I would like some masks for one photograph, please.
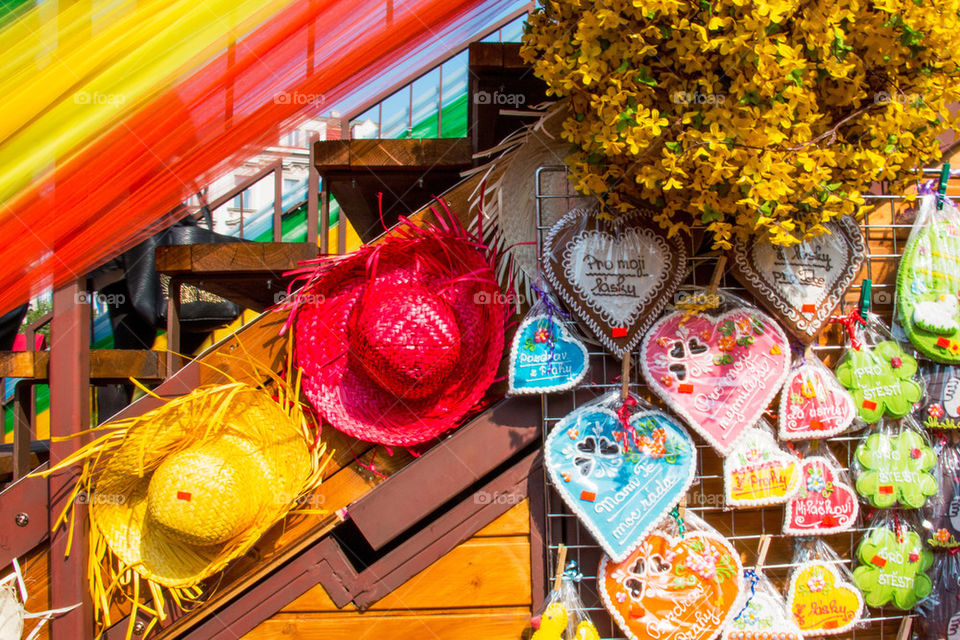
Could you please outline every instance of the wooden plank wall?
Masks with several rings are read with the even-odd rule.
[[[339,611],[321,587],[316,586],[244,637],[249,640],[302,640],[320,638],[327,640],[403,640],[411,638],[442,638],[446,640],[473,640],[479,638],[519,638],[529,623],[531,597],[529,511],[526,499],[367,610],[360,614],[352,604]]]

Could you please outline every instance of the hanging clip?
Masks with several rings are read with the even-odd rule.
[[[938,185],[937,210],[942,210],[944,201],[946,200],[946,192],[948,183],[950,176],[950,163],[944,163],[941,172]]]
[[[864,279],[862,282],[858,306],[861,317],[865,320],[870,312],[872,292],[872,279]]]

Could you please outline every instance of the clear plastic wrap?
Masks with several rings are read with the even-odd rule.
[[[882,420],[875,424],[860,442],[854,452],[853,467],[856,478],[855,486],[859,495],[874,508],[889,508],[898,504],[907,509],[919,509],[938,492],[937,469],[937,456],[926,434],[913,419],[908,416],[898,420]]]
[[[933,585],[932,596],[921,605],[922,614],[919,618],[920,627],[924,633],[921,637],[931,640],[960,640],[960,555],[952,553],[940,553],[936,556],[931,574]]]
[[[842,433],[849,428],[858,415],[852,398],[846,388],[839,383],[831,370],[827,367],[809,350],[795,358],[781,392],[779,418],[779,436],[781,440],[790,441],[828,438]]]
[[[788,608],[804,636],[817,636],[842,634],[860,626],[866,611],[862,594],[854,583],[852,574],[832,548],[820,538],[806,538],[795,542],[793,564],[788,583],[786,599]]]
[[[771,581],[760,570],[746,570],[745,575],[745,591],[738,605],[739,613],[730,620],[724,627],[721,640],[800,640],[802,633],[791,615],[783,597]]]
[[[948,364],[960,364],[960,243],[960,212],[952,202],[933,194],[921,196],[919,210],[899,264],[896,295],[897,318],[904,332],[919,352],[938,362]]]
[[[741,299],[726,292],[704,289],[686,295],[651,327],[642,343],[639,357],[644,379],[651,389],[722,455],[727,455],[743,430],[755,424],[781,388],[790,365],[790,350],[787,336],[772,318]]]
[[[914,353],[892,338],[890,332],[878,317],[871,312],[863,319],[855,310],[851,315],[843,318],[848,330],[848,344],[836,369],[837,380],[850,391],[860,419],[867,423],[874,423],[886,416],[897,418],[908,415],[912,410],[913,404],[923,398],[923,387],[917,375],[918,364]]]
[[[574,562],[570,562],[559,582],[559,587],[551,590],[540,613],[531,620],[534,630],[529,640],[600,640],[600,636],[578,595],[575,583],[581,578]]]
[[[607,554],[620,561],[634,551],[651,528],[684,497],[696,474],[696,449],[694,443],[678,420],[632,395],[623,398],[619,392],[612,392],[580,407],[563,418],[551,431],[544,444],[544,461],[550,478],[560,496],[583,523]]]
[[[828,446],[820,441],[812,441],[801,449],[801,480],[799,489],[787,502],[784,509],[783,534],[798,536],[827,535],[846,531],[856,526],[859,513],[859,501],[847,473],[833,455]]]
[[[924,527],[926,531],[926,541],[932,548],[954,550],[960,547],[960,448],[955,434],[951,439],[944,437],[939,438],[934,446],[938,461],[940,491],[928,500],[922,511]]]
[[[782,449],[776,439],[773,428],[762,418],[757,424],[743,432],[724,461],[724,499],[727,508],[748,508],[783,504],[795,494],[799,488],[801,479],[801,465],[798,458]]]
[[[934,553],[925,546],[920,528],[911,514],[894,509],[878,511],[856,549],[857,565],[853,572],[854,582],[863,594],[866,604],[872,607],[890,606],[903,610],[912,610],[932,593],[932,582],[928,573],[934,561]]]
[[[589,369],[589,355],[582,336],[569,314],[561,308],[558,301],[543,282],[533,284],[533,290],[538,294],[538,299],[525,315],[518,327],[511,343],[508,379],[508,394],[524,394],[556,393],[574,388],[583,380]]]
[[[598,586],[603,602],[627,637],[633,640],[652,638],[713,638],[739,611],[737,605],[744,591],[743,570],[739,556],[729,541],[690,511],[680,519],[668,515],[628,558],[618,564],[603,556],[598,572]]]
[[[918,375],[924,384],[926,392],[923,398],[914,405],[913,417],[929,430],[953,430],[960,429],[960,367],[939,364],[921,360]]]

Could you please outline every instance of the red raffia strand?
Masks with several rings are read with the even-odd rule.
[[[635,398],[628,396],[623,401],[617,412],[617,416],[623,428],[623,429],[615,434],[615,438],[621,441],[627,451],[632,446],[639,451],[640,449],[638,436],[634,427],[629,420],[631,413],[631,409],[638,404]]]
[[[898,511],[894,509],[893,518],[894,516],[895,532],[897,537],[898,543],[903,543],[902,531],[900,519]]]
[[[416,0],[393,4],[390,20],[386,3],[372,3],[358,11],[357,3],[344,0],[294,2],[204,67],[160,94],[63,158],[51,158],[51,171],[0,206],[0,236],[6,240],[0,250],[0,313],[9,310],[51,284],[58,286],[75,279],[173,222],[182,212],[173,211],[185,198],[269,144],[317,109],[317,101],[333,107],[363,86],[379,81],[415,58],[456,47],[474,34],[476,26],[502,19],[518,8],[511,2],[482,3],[471,0]]]
[[[866,321],[861,315],[858,309],[855,306],[846,316],[834,316],[830,317],[829,322],[839,324],[845,327],[852,346],[858,352],[861,348],[861,344],[856,335],[856,329],[857,325],[867,325]]]

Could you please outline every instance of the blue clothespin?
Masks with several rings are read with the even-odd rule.
[[[938,187],[937,210],[941,210],[946,197],[947,184],[950,177],[950,163],[945,163],[942,168],[939,180]]]

